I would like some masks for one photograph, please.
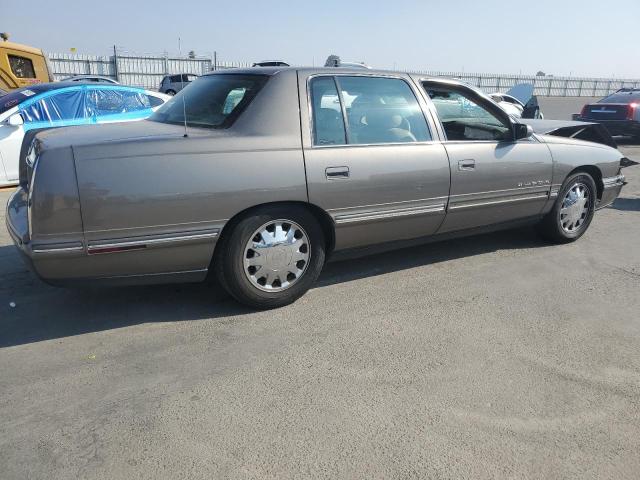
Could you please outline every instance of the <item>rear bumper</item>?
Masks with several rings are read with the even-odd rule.
[[[626,185],[625,176],[620,173],[619,175],[612,177],[603,178],[603,190],[602,197],[598,203],[596,209],[600,209],[608,206],[613,203],[620,193],[623,186]]]
[[[30,269],[35,272],[35,270],[32,259],[32,252],[28,224],[28,196],[26,192],[23,188],[18,188],[11,196],[7,204],[5,220],[8,232],[23,259]]]
[[[593,122],[601,124],[608,130],[611,135],[631,135],[635,136],[640,135],[640,122],[633,120],[598,120],[586,117],[578,116],[576,120],[586,122]]]

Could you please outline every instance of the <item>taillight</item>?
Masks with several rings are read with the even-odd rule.
[[[583,117],[587,117],[589,105],[586,105],[582,108],[580,116]]]
[[[627,118],[627,120],[633,120],[635,117],[636,107],[637,109],[638,105],[637,103],[632,103],[628,105]]]

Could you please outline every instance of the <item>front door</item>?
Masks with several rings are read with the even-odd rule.
[[[401,76],[341,75],[325,75],[308,78],[301,74],[300,83],[303,140],[309,200],[329,213],[336,223],[336,249],[348,248],[400,239],[414,238],[434,233],[443,221],[449,189],[449,165],[443,144],[432,140],[433,125],[429,125],[424,114],[425,102],[418,97],[410,80]]]
[[[510,119],[499,107],[469,88],[444,82],[429,81],[423,84],[439,117],[446,138],[444,143],[451,166],[451,191],[446,219],[439,232],[447,232],[507,222],[540,214],[549,196],[552,176],[552,161],[550,152],[546,145],[531,137],[515,141]]]

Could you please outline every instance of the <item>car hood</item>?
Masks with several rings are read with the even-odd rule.
[[[554,137],[561,137],[568,138],[579,141],[583,141],[597,143],[611,147],[617,148],[617,144],[605,127],[597,123],[589,122],[554,120],[528,119],[521,118],[516,121],[531,126],[536,134]]]
[[[521,83],[523,84],[518,84],[513,87],[506,92],[505,93],[515,98],[520,101],[524,105],[526,105],[534,94],[534,85],[527,83]]]

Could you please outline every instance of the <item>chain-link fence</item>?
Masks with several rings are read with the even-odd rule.
[[[98,56],[74,54],[59,54],[51,53],[49,58],[55,78],[59,80],[69,76],[84,74],[103,75],[118,80],[121,84],[140,86],[147,88],[156,89],[166,74],[191,73],[199,75],[214,70],[250,66],[250,62],[220,62],[215,57],[209,58],[202,57],[194,58],[159,56],[142,56],[126,55]],[[519,83],[532,83],[535,88],[535,94],[540,96],[581,97],[602,97],[622,88],[640,88],[640,79],[624,79],[542,76],[426,71],[419,71],[418,73],[436,77],[440,76],[459,79],[476,86],[488,93],[502,92]]]

